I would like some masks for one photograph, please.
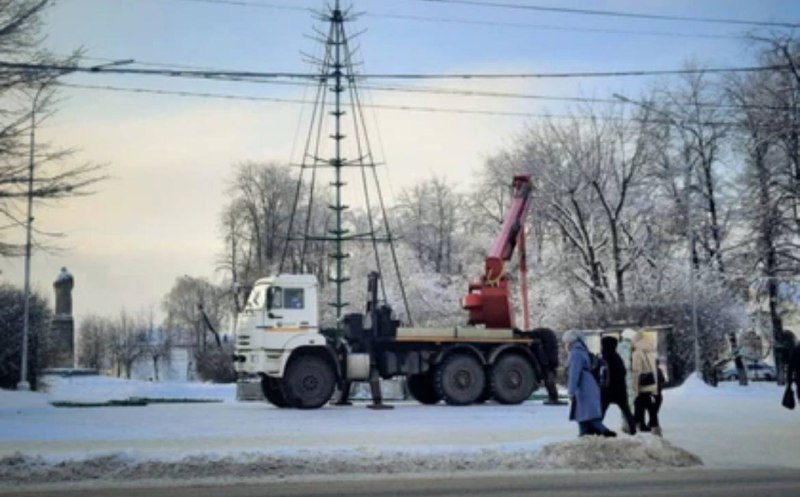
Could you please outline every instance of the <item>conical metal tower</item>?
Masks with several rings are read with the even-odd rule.
[[[299,270],[304,272],[310,244],[323,243],[327,247],[332,273],[327,279],[335,286],[335,299],[327,304],[334,308],[338,328],[345,308],[351,304],[344,300],[344,286],[349,280],[344,271],[344,262],[351,256],[346,249],[348,244],[371,243],[374,256],[375,270],[382,273],[379,245],[387,243],[408,323],[411,318],[385,206],[384,197],[378,177],[362,108],[353,58],[354,54],[346,29],[347,23],[355,19],[350,9],[342,10],[337,0],[333,7],[318,17],[329,24],[327,32],[317,31],[318,39],[324,46],[324,53],[316,62],[320,67],[314,104],[300,170],[285,248],[281,262],[281,272],[285,267],[291,242],[300,242],[301,248],[295,254],[299,260]],[[356,172],[347,178],[360,180],[368,228],[366,232],[354,233],[345,227],[345,217],[350,208],[344,201],[346,182],[345,170]],[[321,170],[331,171],[329,185],[332,189],[331,201],[327,206],[332,215],[324,233],[313,233],[314,203],[318,194],[317,184],[323,174]],[[377,197],[381,220],[376,219],[371,202],[371,195]],[[344,143],[351,139],[349,150],[356,157],[351,159],[344,157]],[[386,300],[385,276],[381,280],[381,296]],[[300,212],[303,197],[307,197],[304,213]],[[302,218],[303,233],[295,232]],[[322,157],[325,148],[330,149],[331,156]],[[333,147],[326,146],[324,140],[331,140]],[[362,259],[358,264],[370,264]],[[349,138],[345,128],[353,134]]]

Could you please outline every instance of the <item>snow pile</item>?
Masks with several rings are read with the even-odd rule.
[[[210,399],[231,401],[235,399],[236,386],[231,384],[192,383],[178,382],[154,382],[131,380],[101,376],[73,376],[65,377],[54,375],[49,375],[44,378],[45,387],[51,401],[94,402],[116,400],[126,400],[132,398],[171,399]]]
[[[706,398],[713,396],[723,395],[729,385],[724,382],[720,383],[720,387],[716,388],[705,383],[698,374],[693,373],[679,386],[675,388],[667,390],[666,393],[669,397],[681,397]],[[731,385],[734,383],[727,382]]]
[[[540,457],[541,462],[550,468],[566,468],[582,470],[647,469],[692,467],[702,465],[701,459],[695,455],[671,444],[662,438],[651,435],[640,434],[633,437],[625,437],[614,439],[599,437],[582,437],[576,440],[551,444],[542,449]]]
[[[453,452],[448,450],[412,451],[383,451],[362,447],[348,450],[298,451],[271,454],[247,453],[234,455],[200,454],[177,458],[143,459],[120,453],[109,454],[80,459],[50,460],[17,454],[0,459],[0,483],[10,484],[71,482],[93,480],[173,480],[206,479],[281,478],[289,476],[387,474],[430,472],[490,472],[516,470],[554,470],[652,469],[697,466],[702,464],[699,458],[657,437],[647,435],[615,439],[605,439],[598,437],[584,437],[578,440],[547,445],[540,450],[505,450],[487,449]]]

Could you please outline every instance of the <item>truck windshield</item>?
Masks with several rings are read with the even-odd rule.
[[[246,308],[251,310],[258,309],[262,309],[266,307],[266,294],[267,286],[256,286],[252,291],[247,301]]]

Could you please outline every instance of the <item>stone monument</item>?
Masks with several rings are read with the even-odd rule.
[[[62,268],[54,284],[55,296],[55,313],[51,324],[50,339],[52,358],[48,366],[52,368],[73,368],[75,364],[74,355],[74,320],[72,314],[72,297],[71,293],[74,286],[74,279],[65,266]]]

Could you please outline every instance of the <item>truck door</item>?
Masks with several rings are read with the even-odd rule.
[[[267,315],[269,320],[273,326],[292,328],[307,328],[312,323],[308,312],[313,312],[307,302],[305,289],[301,287],[287,287],[270,287],[268,293],[268,310]]]

